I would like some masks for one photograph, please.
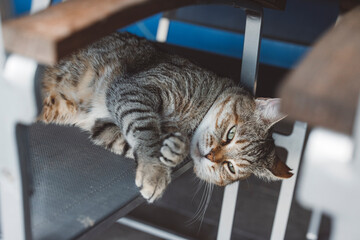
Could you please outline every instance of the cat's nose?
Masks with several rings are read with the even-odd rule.
[[[215,153],[214,155],[213,151],[210,151],[205,157],[210,160],[210,161],[215,162]]]

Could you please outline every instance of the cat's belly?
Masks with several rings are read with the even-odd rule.
[[[79,127],[85,130],[90,131],[96,121],[96,120],[103,119],[111,119],[111,116],[105,104],[105,94],[101,94],[100,96],[94,96],[91,103],[91,107],[89,109],[80,111],[77,115],[74,124]]]

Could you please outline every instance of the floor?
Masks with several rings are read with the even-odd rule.
[[[192,174],[188,173],[181,179],[174,183],[162,200],[154,205],[144,205],[132,212],[130,217],[143,221],[151,223],[153,225],[168,229],[173,232],[188,236],[191,239],[216,239],[217,228],[220,211],[222,193],[222,189],[215,189],[203,220],[199,220],[191,222],[198,207],[200,202],[202,193],[195,194],[191,193],[193,189],[189,190],[188,184],[191,183]],[[232,239],[252,239],[257,240],[270,238],[271,228],[275,210],[277,197],[274,191],[278,188],[279,184],[263,184],[254,179],[250,179],[248,182],[244,182],[240,187],[233,231]],[[306,232],[310,216],[310,212],[304,209],[295,201],[292,207],[288,226],[285,238],[287,240],[305,239]],[[138,239],[160,239],[119,224],[114,224],[109,230],[93,240]],[[322,223],[319,236],[319,240],[329,239],[329,230],[331,225],[329,217],[323,217]],[[176,191],[178,195],[174,195]]]
[[[135,230],[126,226],[119,224],[114,224],[104,233],[99,235],[93,239],[91,240],[117,240],[121,239],[128,240],[157,240],[162,239],[136,230]]]

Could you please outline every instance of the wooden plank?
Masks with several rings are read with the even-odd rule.
[[[360,6],[347,13],[336,26],[331,29],[316,43],[311,51],[308,55],[292,73],[286,78],[279,92],[279,96],[283,98],[283,111],[289,114],[291,118],[307,122],[311,124],[325,127],[348,134],[351,134],[360,91]]]
[[[129,24],[159,12],[173,9],[192,4],[196,4],[214,2],[220,2],[215,0],[100,0],[72,0],[51,7],[35,14],[8,21],[3,24],[4,42],[5,47],[8,51],[24,55],[33,58],[39,62],[45,64],[54,64],[61,58],[69,54],[79,48],[83,47],[116,30]],[[286,0],[254,0],[268,7],[281,8]],[[240,0],[222,1],[222,3],[232,3],[243,2]]]
[[[84,46],[114,31],[119,28],[163,10],[179,7],[195,1],[188,0],[111,0],[72,0],[51,7],[36,14],[9,21],[3,25],[4,41],[5,48],[9,51],[31,57],[44,64],[54,64],[61,58],[67,55],[77,49]]]

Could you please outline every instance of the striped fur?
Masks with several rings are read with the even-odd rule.
[[[220,77],[195,65],[188,60],[161,51],[152,43],[127,33],[115,33],[63,60],[57,66],[47,68],[43,81],[43,110],[38,119],[46,123],[67,124],[75,125],[90,133],[91,141],[117,154],[136,159],[137,163],[136,183],[144,197],[150,202],[160,197],[170,181],[171,168],[182,162],[190,152],[195,162],[195,171],[200,178],[219,185],[223,185],[248,176],[252,173],[269,178],[268,173],[275,164],[274,144],[269,133],[270,126],[280,118],[270,120],[263,117],[257,108],[272,115],[274,111],[268,111],[268,104],[258,104],[249,93],[234,84],[232,80]],[[224,134],[236,124],[236,143],[224,143]],[[232,161],[243,169],[236,175],[232,175],[223,167],[228,161]]]

